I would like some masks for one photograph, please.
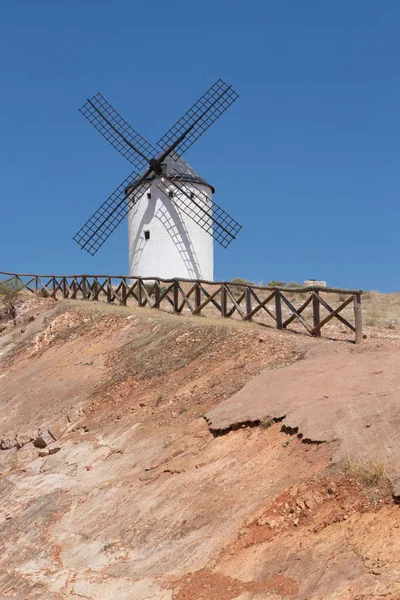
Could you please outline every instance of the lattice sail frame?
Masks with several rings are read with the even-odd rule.
[[[180,157],[227,109],[238,97],[237,93],[220,78],[159,141],[158,146],[162,149],[161,154],[134,129],[122,117],[100,93],[87,100],[80,110],[83,115],[103,136],[114,147],[134,166],[134,170],[116,189],[92,216],[87,221],[73,238],[80,246],[92,255],[96,253],[143,194],[149,185],[148,178],[152,171],[150,167],[141,177],[137,173],[149,166],[150,157],[164,160],[168,155]],[[178,181],[176,173],[171,173],[170,183],[179,193],[179,197],[175,199],[175,203],[179,203],[180,208],[225,248],[235,238],[241,227],[231,216],[213,201],[211,209],[200,207],[207,207],[211,200],[193,185],[194,191]]]
[[[161,179],[157,186],[167,197],[172,192],[172,200],[177,207],[188,216],[205,231],[215,239],[219,244],[225,248],[235,239],[242,226],[236,221],[214,201],[194,185],[190,183],[190,187],[183,182],[179,180],[179,173],[172,171],[170,175]]]
[[[227,84],[220,79],[213,85],[207,91],[160,139],[157,144],[163,151],[174,144],[186,131],[187,133],[182,141],[172,149],[181,157],[205,131],[237,100],[239,95]]]
[[[154,147],[123,119],[123,118],[100,93],[87,100],[87,101],[78,111],[94,126],[113,147],[133,165],[137,174],[148,166],[149,160],[156,155],[158,151]]]
[[[133,182],[135,173],[133,173],[124,180],[100,207],[88,220],[73,238],[80,246],[93,256],[100,248],[132,208],[140,199],[150,185],[148,181],[142,180],[135,184]]]

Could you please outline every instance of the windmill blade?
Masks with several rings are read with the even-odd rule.
[[[166,196],[170,197],[177,207],[188,216],[225,248],[235,239],[242,226],[233,219],[230,215],[203,192],[193,185],[189,187],[179,180],[179,175],[173,172],[170,176],[162,178],[157,186]]]
[[[135,182],[135,174],[133,173],[125,179],[100,207],[88,220],[73,238],[80,246],[90,254],[94,255],[104,243],[140,198],[148,187],[150,183],[146,180],[149,170],[139,181]]]
[[[207,91],[167,133],[159,140],[157,144],[164,153],[162,158],[165,158],[173,149],[179,156],[188,150],[195,141],[236,101],[239,95],[227,84],[220,79],[210,87]]]
[[[100,93],[87,100],[87,101],[79,110],[98,131],[104,136],[106,140],[124,156],[135,168],[138,172],[148,166],[149,159],[157,154],[157,150],[126,122],[122,117]]]

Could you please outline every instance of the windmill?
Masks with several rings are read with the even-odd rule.
[[[226,211],[213,201],[214,188],[197,174],[195,170],[183,159],[183,155],[197,140],[237,99],[239,95],[220,78],[160,139],[155,147],[148,142],[121,117],[100,93],[89,99],[79,110],[89,121],[134,167],[133,172],[126,178],[74,236],[74,240],[93,256],[128,214],[129,260],[130,276],[172,278],[199,278],[213,280],[213,239],[226,248],[242,228]]]

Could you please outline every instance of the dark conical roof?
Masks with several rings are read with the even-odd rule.
[[[203,184],[209,186],[212,190],[213,193],[215,193],[214,187],[202,178],[183,158],[175,154],[174,156],[168,155],[163,163],[166,167],[165,172],[168,176],[172,171],[179,172],[179,177],[182,181],[186,181]]]
[[[165,173],[168,177],[174,170],[174,176],[179,180],[185,182],[199,183],[200,184],[206,185],[211,188],[213,194],[215,192],[215,188],[200,176],[183,158],[174,153],[172,153],[164,159],[163,164],[165,169]],[[153,173],[146,178],[147,181],[151,181],[155,178]],[[129,187],[135,183],[134,180]]]

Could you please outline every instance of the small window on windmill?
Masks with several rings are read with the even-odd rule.
[[[145,230],[144,232],[144,236],[145,240],[149,240],[150,238],[150,232],[149,230]]]
[[[151,192],[147,192],[147,199],[151,199]]]
[[[173,198],[174,194],[173,191],[169,191],[168,195],[170,197],[168,198]]]

